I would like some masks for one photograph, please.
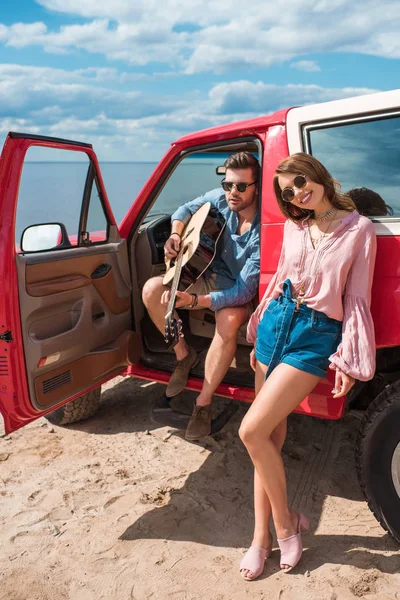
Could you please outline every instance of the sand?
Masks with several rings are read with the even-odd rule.
[[[246,583],[238,574],[238,563],[251,540],[253,523],[252,494],[252,466],[236,432],[247,407],[243,405],[222,432],[202,443],[186,443],[181,432],[151,423],[148,416],[148,403],[163,392],[162,385],[120,377],[105,386],[100,411],[92,420],[61,428],[41,419],[8,436],[0,437],[0,501],[1,505],[0,598],[10,600],[229,600],[295,600],[400,599],[399,546],[380,528],[363,499],[356,477],[354,461],[354,440],[358,422],[351,414],[338,423],[291,415],[287,440],[284,450],[291,504],[309,515],[314,529],[304,537],[305,552],[298,567],[288,576],[279,571],[279,552],[275,549],[260,579]],[[183,400],[189,409],[193,396],[187,392]]]

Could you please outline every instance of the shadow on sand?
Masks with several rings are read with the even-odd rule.
[[[346,534],[314,535],[310,532],[304,539],[306,559],[296,568],[296,574],[314,569],[325,563],[349,564],[363,568],[376,567],[387,573],[396,573],[398,569],[398,556],[384,556],[378,552],[395,552],[399,546],[387,535],[352,535],[351,527],[359,512],[363,497],[357,481],[354,459],[354,443],[358,422],[351,416],[340,422],[325,421],[291,414],[288,425],[288,434],[283,453],[288,480],[288,492],[292,508],[305,512],[312,521],[313,530],[317,529],[326,496],[344,498],[352,502],[354,512],[335,519]],[[250,544],[253,526],[252,467],[249,457],[236,433],[247,407],[241,404],[237,413],[221,432],[199,444],[207,449],[210,453],[200,468],[188,475],[182,488],[169,489],[169,501],[162,506],[155,506],[130,525],[120,537],[121,540],[158,539],[195,542],[209,546],[242,548]],[[149,403],[164,392],[164,387],[159,384],[150,385],[133,379],[124,379],[113,388],[104,392],[104,400],[98,414],[89,421],[71,426],[95,434],[135,433],[141,431],[153,431],[160,427],[149,420]],[[194,397],[194,393],[186,392],[179,399],[180,409],[190,413]],[[278,553],[276,549],[262,577],[267,577],[278,569]],[[214,409],[218,412],[226,401],[216,398]],[[183,437],[182,431],[171,434]]]

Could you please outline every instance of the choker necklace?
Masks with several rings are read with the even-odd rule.
[[[325,212],[324,212],[317,215],[314,210],[314,215],[313,219],[316,221],[323,221],[329,218],[330,215],[336,210],[335,207],[333,207]]]

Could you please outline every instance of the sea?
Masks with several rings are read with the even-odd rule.
[[[16,241],[18,244],[25,227],[35,224],[61,222],[66,226],[68,233],[77,234],[83,192],[88,169],[88,162],[25,162],[23,169],[18,196],[16,226]],[[148,215],[172,213],[177,207],[207,191],[219,187],[221,176],[216,175],[215,167],[223,163],[224,157],[218,156],[210,160],[201,160],[183,161],[171,175],[151,209]],[[117,223],[120,224],[137,197],[139,192],[158,164],[157,162],[101,162],[100,168],[108,198]],[[91,196],[88,231],[105,230],[104,216],[94,190]]]

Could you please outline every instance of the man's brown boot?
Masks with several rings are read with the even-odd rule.
[[[192,415],[187,427],[185,434],[185,438],[189,441],[193,441],[205,437],[210,434],[211,430],[212,410],[212,405],[210,404],[205,406],[201,406],[195,405],[193,410]]]
[[[166,389],[166,397],[173,397],[180,393],[185,387],[189,376],[190,370],[198,363],[198,357],[196,351],[189,347],[189,353],[185,358],[179,361],[176,361],[175,365]]]

